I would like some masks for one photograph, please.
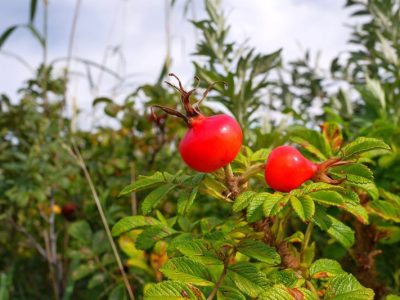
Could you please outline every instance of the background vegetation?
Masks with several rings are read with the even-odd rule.
[[[142,84],[127,94],[122,104],[105,97],[93,99],[93,105],[102,107],[106,115],[119,125],[114,127],[100,126],[93,131],[84,131],[74,126],[74,118],[65,113],[70,57],[62,73],[46,60],[47,44],[46,32],[34,27],[37,6],[47,4],[31,0],[29,23],[9,27],[0,36],[0,49],[15,31],[24,26],[42,46],[44,60],[33,78],[21,84],[18,100],[1,93],[0,101],[0,299],[132,299],[128,286],[136,298],[210,298],[221,276],[224,282],[216,295],[219,299],[357,299],[397,299],[400,294],[400,226],[400,102],[399,46],[400,8],[397,0],[347,1],[346,7],[361,24],[353,29],[349,42],[349,51],[334,59],[327,73],[312,66],[310,52],[293,62],[282,62],[280,48],[272,53],[260,53],[250,45],[230,40],[229,24],[217,1],[205,1],[206,19],[192,22],[201,34],[192,58],[196,74],[200,79],[200,91],[214,81],[226,81],[227,87],[217,85],[206,101],[224,106],[241,124],[244,134],[244,148],[232,166],[234,173],[243,175],[250,167],[264,162],[273,147],[286,143],[298,144],[309,159],[319,162],[336,155],[354,158],[349,146],[340,150],[343,144],[362,148],[355,169],[346,169],[347,180],[340,188],[306,185],[288,198],[281,196],[285,209],[266,212],[265,205],[246,194],[239,196],[233,205],[224,193],[226,188],[223,172],[207,175],[197,174],[184,166],[175,148],[185,130],[183,124],[164,115],[156,119],[149,114],[149,105],[160,104],[176,107],[180,96],[164,83],[171,68],[171,58],[167,55],[157,82]],[[278,197],[265,185],[261,172],[252,174],[250,191],[268,193],[268,197]],[[282,114],[288,122],[272,118],[267,125],[259,119],[264,112]],[[383,151],[385,144],[376,142],[368,148],[358,137],[376,138],[390,146],[391,151]],[[292,199],[309,195],[313,211]],[[308,194],[313,188],[325,192],[322,198]],[[104,223],[113,228],[114,248]],[[215,105],[207,105],[206,114],[218,113]],[[323,108],[321,113],[311,109],[316,103]],[[264,236],[269,232],[274,238]]]

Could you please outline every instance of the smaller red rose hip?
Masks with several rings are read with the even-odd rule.
[[[283,192],[288,192],[298,187],[314,176],[318,169],[318,165],[305,158],[296,148],[289,146],[281,146],[273,149],[267,160],[265,168],[265,179],[267,183],[272,189]]]

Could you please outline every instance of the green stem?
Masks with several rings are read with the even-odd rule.
[[[80,152],[76,145],[74,141],[72,141],[73,150],[69,148],[70,155],[76,159],[82,170],[87,181],[96,205],[100,215],[101,220],[105,229],[107,237],[111,246],[113,253],[120,271],[124,283],[128,293],[130,300],[135,300],[135,297],[126,274],[124,270],[123,265],[116,246],[111,233],[107,220],[94,184],[87,168],[84,160],[80,153]]]
[[[310,222],[309,222],[307,226],[307,227],[301,249],[301,262],[303,262],[306,248],[307,248],[311,238],[312,230],[313,232],[314,223]]]
[[[249,178],[258,173],[264,169],[265,165],[264,163],[259,163],[254,165],[253,165],[246,169],[244,173],[241,175],[240,180],[240,181],[242,184],[248,181],[249,179]]]
[[[221,274],[212,291],[208,297],[207,296],[207,300],[212,300],[215,296],[217,294],[218,290],[222,283],[227,273],[229,261],[230,257],[229,256],[225,259],[224,264],[224,268]]]
[[[225,177],[226,181],[229,182],[233,180],[234,179],[234,175],[230,164],[229,164],[224,167]]]

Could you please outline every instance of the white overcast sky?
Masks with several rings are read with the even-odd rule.
[[[81,0],[81,6],[72,55],[100,63],[104,62],[105,50],[119,45],[126,63],[121,62],[121,56],[108,52],[107,66],[123,75],[132,75],[123,90],[111,91],[111,87],[115,85],[114,79],[106,75],[102,78],[101,90],[96,93],[90,90],[87,78],[75,76],[71,83],[69,96],[75,98],[83,112],[81,119],[91,115],[91,103],[95,95],[120,97],[125,95],[140,83],[155,82],[166,54],[165,17],[165,0]],[[349,29],[344,25],[349,22],[349,11],[342,8],[345,0],[223,0],[223,8],[228,17],[228,22],[231,26],[231,38],[237,42],[249,38],[249,44],[256,47],[259,52],[268,53],[283,47],[283,56],[285,61],[300,57],[303,49],[310,49],[312,54],[321,51],[321,65],[327,67],[331,59],[348,47]],[[195,39],[193,26],[187,21],[188,17],[200,19],[203,15],[203,1],[193,0],[194,6],[187,16],[183,16],[182,7],[186,0],[179,0],[171,13],[171,22],[173,71],[189,82],[193,72],[190,53],[194,50]],[[62,57],[66,57],[71,26],[76,0],[49,0],[49,60]],[[17,97],[16,92],[22,82],[32,76],[32,72],[14,59],[0,53],[0,93],[6,93],[16,101]],[[37,67],[42,57],[41,49],[27,31],[19,30],[7,41],[1,50],[15,53],[25,58],[32,67]],[[30,0],[0,0],[0,34],[9,26],[28,22]],[[71,67],[84,75],[87,70],[75,62]],[[37,17],[36,24],[41,28],[41,13]],[[93,70],[93,79],[96,83],[99,75]]]

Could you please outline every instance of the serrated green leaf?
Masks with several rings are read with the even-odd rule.
[[[344,179],[353,183],[357,183],[362,184],[370,183],[373,179],[373,174],[371,170],[366,166],[361,164],[355,163],[353,164],[345,165],[331,168],[329,173],[333,175],[337,178]]]
[[[195,299],[193,300],[201,299],[205,299],[205,298],[201,291],[195,287],[191,285],[176,281],[171,281],[167,280],[157,284],[153,284],[149,287],[145,289],[144,294],[144,300],[180,300]]]
[[[324,191],[319,191],[310,193],[308,194],[313,200],[323,204],[330,205],[339,206],[343,204],[344,203],[344,199],[343,198],[338,192],[329,190],[322,190]]]
[[[286,270],[277,270],[272,272],[268,274],[268,278],[273,281],[274,284],[282,284],[286,286],[287,287],[294,288],[299,287],[304,285],[305,281],[303,277],[293,270],[289,269],[284,269]]]
[[[190,210],[192,206],[197,195],[198,189],[198,187],[196,187],[189,193],[182,193],[180,197],[179,196],[177,206],[178,210],[178,214],[184,215],[188,213],[189,213]]]
[[[146,216],[142,216],[136,215],[138,216],[131,216],[125,217],[120,220],[113,226],[112,231],[112,235],[115,237],[120,235],[131,230],[148,226],[154,225],[161,224],[160,221],[159,221],[154,218]]]
[[[164,225],[153,225],[153,226],[146,228],[143,232],[138,235],[136,241],[136,245],[137,249],[144,250],[150,249],[156,242],[163,239],[176,233],[176,231],[175,230]]]
[[[197,240],[185,240],[177,242],[175,246],[182,254],[191,258],[194,260],[199,262],[205,265],[222,265],[223,263],[217,256],[215,252],[205,240],[195,239]]]
[[[379,198],[379,191],[374,182],[373,182],[362,184],[352,182],[348,182],[349,185],[359,188],[367,192],[372,199],[375,200]]]
[[[259,295],[258,299],[261,300],[291,300],[300,299],[307,300],[316,299],[316,297],[312,295],[309,291],[305,289],[295,288],[289,288],[285,286],[282,284],[277,284],[270,288],[269,288],[265,291]]]
[[[200,286],[210,286],[214,284],[211,281],[209,272],[205,265],[202,264],[187,257],[177,257],[169,260],[160,270],[164,275],[170,279],[182,282]]]
[[[78,221],[73,223],[69,226],[68,231],[69,235],[70,235],[76,239],[86,244],[91,242],[92,238],[92,231],[88,222],[81,220],[83,221]]]
[[[370,201],[367,206],[368,211],[374,214],[379,216],[384,219],[389,220],[395,221],[396,222],[400,222],[400,206],[390,202],[381,200],[373,200],[375,201]]]
[[[170,191],[174,189],[177,185],[169,183],[161,186],[154,190],[149,194],[146,196],[141,205],[141,208],[144,215],[146,215],[150,213],[167,195]]]
[[[299,199],[299,198],[292,196],[291,195],[290,199],[292,207],[296,213],[303,222],[309,221],[314,215],[315,211],[315,205],[313,199],[309,196],[304,196]]]
[[[348,159],[361,154],[367,152],[371,150],[381,149],[390,151],[391,149],[387,144],[380,140],[379,139],[363,137],[358,137],[357,139],[349,144],[342,148],[341,153],[342,151],[342,159]]]
[[[161,172],[157,172],[150,176],[139,176],[139,178],[133,183],[127,186],[120,192],[119,196],[122,196],[130,193],[135,192],[153,187],[162,183],[166,182],[165,178]]]
[[[310,267],[309,272],[311,277],[316,279],[323,278],[327,278],[334,277],[341,274],[345,274],[341,266],[337,261],[329,259],[317,259]]]
[[[244,209],[248,206],[252,198],[256,193],[252,191],[247,191],[243,193],[242,193],[236,198],[232,208],[234,212],[239,212]]]
[[[217,293],[217,300],[246,300],[245,296],[238,290],[235,288],[227,286],[220,286]]]
[[[264,216],[273,216],[280,212],[290,199],[290,195],[286,195],[284,196],[281,194],[276,193],[272,194],[264,193],[268,195],[264,198],[266,198],[263,204],[263,210]]]
[[[328,215],[328,217],[331,221],[331,225],[327,231],[330,236],[331,236],[340,243],[344,247],[347,249],[351,247],[354,243],[355,240],[354,235],[354,231],[349,227],[340,221],[333,217]]]
[[[251,223],[259,220],[262,219],[263,215],[263,204],[267,193],[260,193],[253,196],[247,208],[247,212],[246,215],[247,221]]]
[[[260,241],[254,240],[245,240],[240,242],[238,246],[238,251],[250,257],[260,261],[271,265],[275,265],[280,264],[281,260],[280,256],[277,252],[275,248],[266,245]]]
[[[346,300],[350,299],[355,300],[374,300],[374,293],[372,289],[366,288],[361,285],[353,275],[349,274],[343,274],[337,276],[330,280],[328,287],[327,287],[324,299],[335,300]]]
[[[332,223],[330,219],[326,213],[326,209],[323,207],[319,205],[316,205],[315,215],[314,216],[312,220],[313,223],[317,225],[320,229],[325,231],[328,230]]]
[[[227,275],[235,284],[238,289],[242,292],[251,297],[255,297],[265,289],[269,284],[264,274],[259,271],[254,265],[250,263],[237,263],[228,267]]]
[[[306,194],[324,190],[330,190],[340,192],[344,191],[346,190],[342,187],[337,185],[332,185],[327,183],[321,182],[314,182],[316,183],[311,183],[303,186],[302,190],[301,190],[303,194]]]

